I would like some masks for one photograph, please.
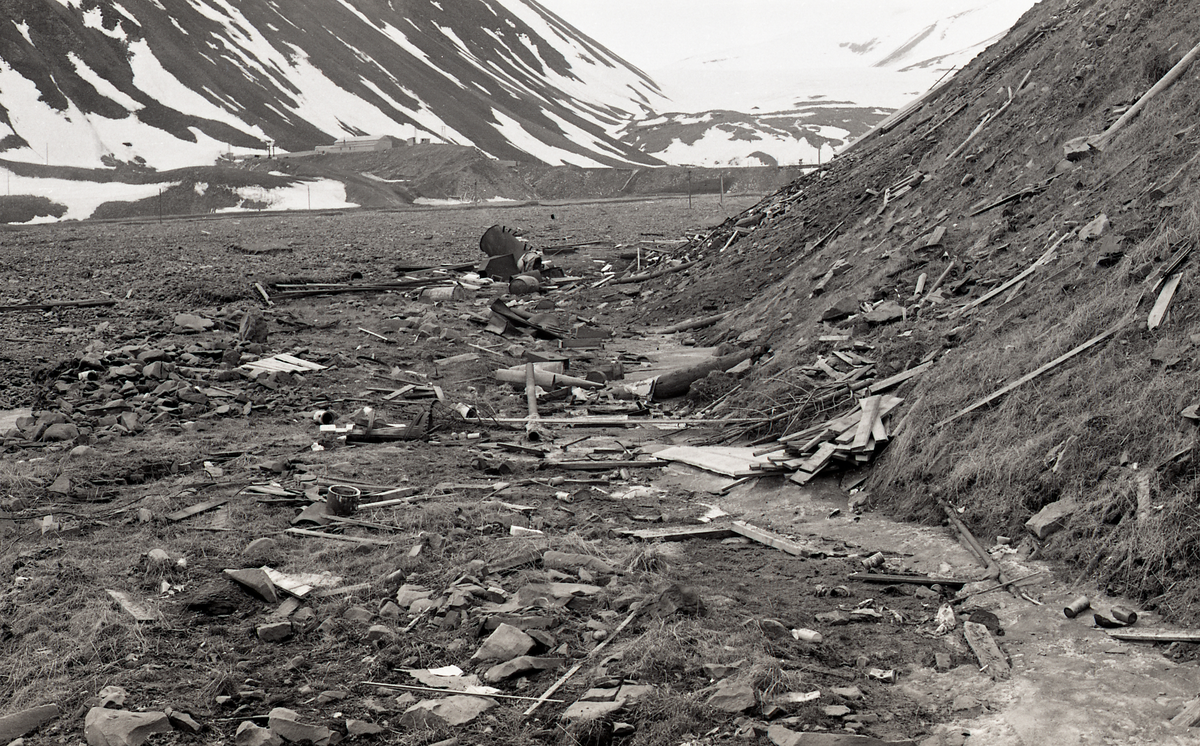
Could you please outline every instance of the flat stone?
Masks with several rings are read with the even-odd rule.
[[[355,719],[348,719],[346,722],[347,732],[349,736],[354,737],[371,736],[383,733],[385,729],[381,726],[373,722]]]
[[[495,660],[503,662],[527,654],[536,644],[533,638],[512,625],[502,623],[485,641],[476,653],[472,656],[472,660],[478,660],[482,661]]]
[[[614,714],[622,709],[623,703],[619,702],[578,701],[573,704],[559,717],[563,720],[577,723],[590,722],[603,719]]]
[[[753,686],[746,682],[726,680],[719,684],[716,691],[708,699],[707,704],[715,709],[729,713],[741,713],[753,708],[757,705],[757,694]]]
[[[1075,511],[1077,507],[1074,502],[1067,500],[1059,500],[1044,507],[1036,514],[1029,519],[1025,524],[1026,529],[1039,539],[1044,539],[1064,527]]]
[[[235,746],[282,746],[284,740],[268,728],[261,727],[250,721],[244,721],[238,726],[235,736]]]
[[[822,708],[823,713],[828,717],[841,718],[852,713],[852,709],[844,705],[828,705]]]
[[[863,692],[857,686],[850,686],[848,687],[833,687],[829,690],[831,694],[849,700],[860,700],[864,698]]]
[[[491,667],[483,674],[483,679],[489,683],[496,683],[536,671],[547,670],[559,667],[563,662],[563,658],[545,658],[529,656],[518,656],[518,657]]]
[[[46,723],[58,717],[60,713],[57,704],[49,704],[27,709],[0,717],[0,742],[6,743],[29,734]]]
[[[874,737],[845,733],[822,733],[810,732],[800,733],[789,729],[780,724],[772,724],[767,731],[767,739],[776,746],[916,746],[916,741],[911,740],[891,741],[884,741]]]
[[[791,637],[791,633],[787,625],[778,620],[767,618],[759,621],[758,626],[767,638],[777,640],[783,640]]]
[[[829,626],[839,626],[848,624],[851,620],[850,615],[842,611],[831,611],[816,614],[815,618],[818,623]]]
[[[74,459],[80,459],[89,458],[96,455],[97,453],[96,449],[87,445],[79,445],[71,449],[69,456]]]
[[[497,705],[495,701],[484,697],[463,695],[454,695],[443,699],[424,700],[408,708],[400,719],[401,725],[408,727],[422,727],[427,728],[463,725],[470,722]]]
[[[409,585],[405,584],[396,592],[396,602],[401,608],[410,609],[411,605],[416,601],[429,599],[432,595],[432,591],[421,586]]]
[[[89,746],[138,746],[146,741],[152,734],[173,731],[165,712],[134,712],[94,707],[89,710],[85,718],[84,736]]]
[[[864,319],[870,324],[876,325],[890,323],[903,319],[905,314],[905,308],[894,301],[885,301],[864,315]]]
[[[276,707],[268,714],[268,723],[270,730],[287,742],[310,741],[316,746],[328,746],[332,733],[327,727],[301,723],[298,713],[287,708]]]
[[[550,550],[543,555],[542,559],[544,568],[568,571],[577,571],[582,568],[598,574],[615,574],[615,568],[607,562],[595,556],[583,554],[561,552]]]
[[[269,537],[260,537],[250,542],[243,550],[243,554],[249,557],[264,558],[273,558],[278,551],[278,541]]]
[[[323,706],[335,702],[339,702],[344,700],[351,695],[349,692],[344,690],[326,690],[319,694],[316,701],[319,706]]]
[[[1106,214],[1102,213],[1079,230],[1078,239],[1086,241],[1093,240],[1102,236],[1110,229],[1111,223]]]
[[[349,621],[360,622],[369,622],[374,616],[370,610],[360,606],[354,606],[349,608],[342,614],[342,618]]]
[[[260,625],[256,629],[256,633],[259,639],[265,642],[281,642],[291,637],[293,630],[291,621],[282,621]]]
[[[375,624],[368,629],[366,638],[368,642],[380,642],[387,641],[395,637],[395,632],[391,627],[381,624]]]
[[[196,332],[206,331],[214,326],[214,322],[208,319],[192,314],[177,314],[174,319],[174,325],[177,330]]]
[[[859,302],[857,298],[851,297],[847,297],[839,300],[822,314],[821,320],[827,322],[835,322],[846,318],[859,312]]]
[[[63,495],[71,495],[71,480],[67,474],[63,473],[58,475],[52,484],[48,487],[48,491],[54,494]]]

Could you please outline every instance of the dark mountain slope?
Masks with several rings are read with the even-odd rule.
[[[40,101],[77,126],[85,138],[89,119],[96,127],[131,116],[184,142],[197,142],[197,132],[232,146],[265,148],[270,140],[289,150],[303,150],[351,135],[425,136],[476,146],[500,158],[561,157],[612,165],[657,162],[608,136],[607,130],[661,95],[651,80],[535,3],[518,0],[460,0],[454,3],[301,0],[280,4],[259,0],[233,4],[219,0],[193,0],[165,5],[155,0],[3,0],[0,4],[0,61],[35,85]],[[0,148],[39,147],[43,133],[33,130],[35,119],[17,116],[29,102],[17,98],[12,86],[0,92],[0,120],[16,132],[1,132]],[[134,143],[126,145],[153,163],[159,143]],[[120,155],[122,143],[103,143]]]

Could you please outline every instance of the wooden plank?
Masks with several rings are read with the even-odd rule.
[[[134,600],[127,594],[121,591],[110,589],[106,589],[107,594],[122,607],[122,609],[139,622],[150,622],[158,620],[158,615],[142,604]]]
[[[871,438],[878,444],[886,443],[889,439],[889,434],[886,426],[883,420],[882,416],[877,416],[874,421],[871,427]]]
[[[770,459],[755,456],[752,448],[721,446],[674,446],[654,453],[654,458],[685,464],[726,476],[735,477],[753,476],[764,466],[770,466]]]
[[[955,316],[962,315],[1021,282],[1045,265],[1057,257],[1056,249],[1067,239],[1075,235],[1073,231],[1068,231],[1046,250],[1047,251],[1025,270],[954,313]]]
[[[544,462],[547,468],[555,467],[570,470],[599,471],[622,468],[639,468],[669,466],[669,461],[655,459],[653,460],[605,460],[561,461],[557,462],[551,461]]]
[[[275,619],[286,619],[300,607],[301,603],[299,598],[292,596],[287,598],[273,611],[267,617]]]
[[[388,546],[393,543],[389,541],[369,538],[348,536],[321,532],[293,527],[285,530],[288,533],[317,538],[321,538],[344,542],[378,546]]]
[[[1183,272],[1179,272],[1168,279],[1165,283],[1148,317],[1147,326],[1149,330],[1156,329],[1162,322],[1173,299],[1175,293],[1183,277]]]
[[[853,448],[865,448],[870,438],[874,424],[879,415],[882,397],[875,395],[863,399],[860,403],[862,411],[852,444]]]
[[[217,498],[203,503],[196,504],[180,510],[170,513],[166,517],[169,521],[176,522],[206,511],[224,504],[231,499],[228,497]]]
[[[0,306],[0,312],[32,310],[47,310],[55,308],[68,307],[85,307],[108,306],[116,305],[117,301],[109,299],[98,299],[96,300],[64,301],[41,303],[8,305]]]
[[[793,556],[806,557],[811,557],[822,554],[798,543],[767,530],[756,527],[743,521],[734,521],[731,525],[732,531],[739,535],[765,545],[779,550]]]
[[[1109,636],[1119,640],[1134,642],[1177,642],[1200,643],[1200,631],[1178,630],[1108,630]]]
[[[1107,330],[1028,374],[963,409],[951,416],[937,423],[934,427],[941,427],[1000,398],[1009,392],[1049,371],[1073,357],[1106,339],[1121,329],[1129,318],[1125,317]]]
[[[872,384],[868,390],[871,395],[876,394],[923,373],[932,365],[932,361],[918,365],[885,379]]]
[[[806,459],[800,466],[800,470],[811,474],[815,474],[825,467],[833,456],[836,450],[836,445],[827,442],[821,444],[816,453]]]
[[[849,579],[872,583],[893,584],[942,585],[962,586],[975,581],[971,580],[939,577],[935,577],[900,575],[875,573],[853,573],[848,576]]]
[[[1200,724],[1200,697],[1196,697],[1187,703],[1181,712],[1171,719],[1171,724],[1177,727],[1186,728],[1190,728]]]
[[[963,631],[968,644],[977,657],[982,671],[986,669],[994,681],[1008,680],[1011,676],[1011,668],[1006,658],[999,648],[986,626],[973,622],[968,621],[963,623]]]
[[[736,535],[735,531],[726,525],[716,526],[706,524],[697,526],[673,527],[650,529],[628,530],[618,532],[624,535],[646,541],[682,541],[697,538],[713,539],[726,538]]]

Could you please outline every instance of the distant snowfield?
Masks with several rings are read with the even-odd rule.
[[[334,209],[341,209],[357,207],[355,203],[347,201],[344,183],[327,179],[321,179],[293,184],[285,187],[266,189],[259,187],[244,187],[237,190],[238,196],[245,202],[266,204],[265,210],[272,211]],[[240,206],[217,211],[224,213],[246,211],[251,208]]]
[[[20,176],[0,167],[0,195],[30,195],[44,197],[67,208],[67,213],[60,219],[81,220],[89,218],[100,205],[109,202],[135,201],[154,197],[162,191],[178,186],[179,182],[163,182],[148,184],[124,184],[116,182],[79,181],[49,178],[32,178]],[[324,179],[297,183],[284,187],[268,189],[248,187],[237,190],[238,195],[245,203],[265,203],[268,210],[344,209],[358,206],[346,200],[345,185],[338,181]],[[261,209],[239,206],[218,211],[235,212]],[[57,222],[58,218],[43,216],[29,223]]]
[[[62,219],[86,219],[103,203],[114,201],[135,201],[154,196],[161,190],[177,185],[177,183],[135,184],[107,183],[46,178],[31,178],[19,176],[0,167],[0,194],[29,195],[44,197],[68,208]],[[48,217],[36,218],[30,223],[57,222],[58,218]]]

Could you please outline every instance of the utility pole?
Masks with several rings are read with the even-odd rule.
[[[724,195],[724,176],[722,171],[720,177],[720,206],[723,211],[724,209],[723,197]]]
[[[691,169],[688,169],[687,174],[688,196],[688,209],[692,209],[692,173]]]

